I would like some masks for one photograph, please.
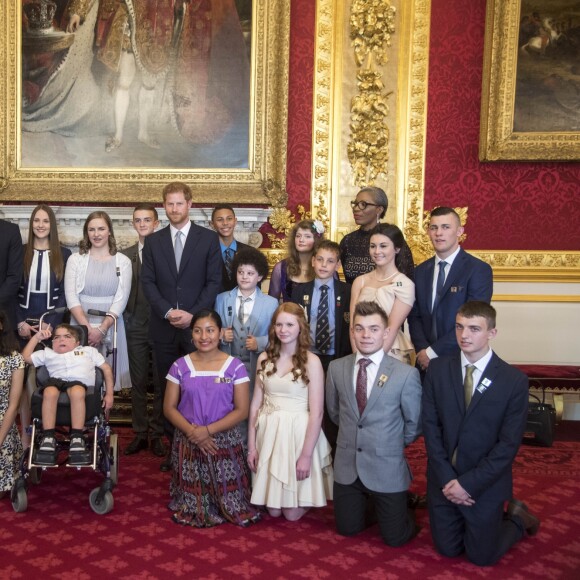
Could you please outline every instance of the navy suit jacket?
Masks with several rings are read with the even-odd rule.
[[[335,358],[339,358],[352,353],[349,332],[349,317],[351,286],[339,280],[334,279],[334,287],[335,303],[329,305],[330,313],[334,312],[335,324]],[[305,283],[295,284],[292,293],[291,301],[305,308],[308,320],[310,321],[312,297],[314,286],[314,281]]]
[[[149,328],[150,335],[155,342],[171,342],[179,330],[175,328],[165,319],[165,315],[171,308],[185,310],[192,314],[203,308],[213,309],[215,300],[221,289],[222,263],[218,236],[215,232],[192,223],[183,251],[179,272],[177,271],[170,227],[168,226],[146,237],[142,254],[141,282],[144,293],[150,305],[152,312]]]
[[[10,327],[15,327],[15,315],[17,304],[17,294],[21,282],[23,269],[23,247],[22,240],[19,228],[16,224],[0,219],[0,309],[4,310],[9,320]]]
[[[428,457],[428,481],[439,489],[455,478],[476,501],[480,499],[504,501],[512,498],[512,464],[519,448],[526,425],[528,405],[528,378],[522,372],[503,361],[494,353],[483,373],[466,413],[460,354],[433,359],[428,366],[423,390],[422,407],[422,426]],[[451,460],[457,448],[456,467],[452,466]]]
[[[220,249],[220,254],[222,257],[222,290],[227,291],[231,290],[237,287],[237,280],[236,273],[232,271],[232,279],[229,278],[227,272],[221,251],[221,246]],[[243,249],[249,248],[250,246],[236,240],[236,253]]]
[[[490,303],[493,292],[493,274],[490,265],[460,249],[448,273],[441,297],[435,310],[437,334],[437,340],[431,343],[432,316],[431,307],[435,257],[430,258],[415,269],[415,285],[416,299],[408,318],[409,329],[414,348],[418,352],[430,346],[439,356],[457,353],[459,349],[455,335],[456,312],[462,304],[473,299]]]

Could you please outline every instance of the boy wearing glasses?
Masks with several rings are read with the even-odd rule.
[[[22,355],[26,363],[39,367],[46,366],[50,378],[42,390],[43,397],[42,408],[43,438],[33,461],[41,465],[55,465],[57,457],[55,430],[58,398],[61,392],[66,392],[69,396],[71,413],[70,450],[69,465],[86,465],[90,463],[90,454],[86,448],[83,432],[85,423],[85,397],[87,388],[95,385],[96,374],[95,370],[98,366],[103,372],[106,390],[102,405],[106,413],[112,408],[114,396],[114,380],[111,367],[95,347],[80,346],[80,334],[78,329],[67,324],[60,324],[55,329],[51,348],[35,351],[39,342],[50,339],[52,332],[48,329],[42,329],[32,337],[23,350]]]

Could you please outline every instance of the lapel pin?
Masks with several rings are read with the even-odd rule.
[[[456,293],[458,292],[458,288],[457,286],[453,286],[450,288],[450,292],[452,293]]]
[[[382,388],[388,379],[388,376],[384,374],[382,374],[379,378],[378,384],[379,388]]]

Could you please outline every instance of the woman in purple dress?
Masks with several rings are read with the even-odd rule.
[[[175,522],[196,527],[210,527],[227,522],[245,526],[259,519],[259,511],[250,504],[250,476],[239,423],[248,417],[249,403],[249,379],[243,363],[218,349],[222,324],[219,314],[212,310],[201,310],[192,317],[192,340],[197,350],[177,360],[169,370],[164,403],[164,415],[175,427],[171,461],[173,472],[170,488],[171,500],[169,504]]]

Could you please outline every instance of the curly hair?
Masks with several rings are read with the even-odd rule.
[[[314,226],[314,220],[308,219],[304,219],[295,224],[291,230],[287,242],[287,272],[289,276],[300,276],[301,264],[299,253],[296,248],[295,240],[298,230],[306,230],[313,233],[315,243],[323,236],[317,232]],[[308,279],[314,279],[315,275],[311,263],[311,259],[308,262]],[[314,245],[310,256],[314,255]]]
[[[86,219],[83,228],[83,238],[79,245],[79,254],[87,254],[92,245],[88,236],[88,226],[91,221],[95,219],[103,219],[106,223],[109,230],[108,246],[111,257],[117,253],[116,241],[114,237],[113,225],[110,217],[105,211],[93,211]]]
[[[281,303],[274,313],[269,330],[269,342],[265,351],[267,356],[261,363],[261,368],[258,372],[263,375],[270,376],[277,372],[277,368],[276,363],[280,357],[281,343],[276,334],[276,323],[278,316],[282,313],[288,313],[296,318],[299,326],[299,333],[296,346],[296,350],[292,357],[292,365],[293,382],[302,379],[305,385],[309,385],[309,380],[306,369],[308,357],[309,347],[311,346],[310,331],[303,308],[292,302]],[[266,370],[268,363],[272,365],[270,369]]]

